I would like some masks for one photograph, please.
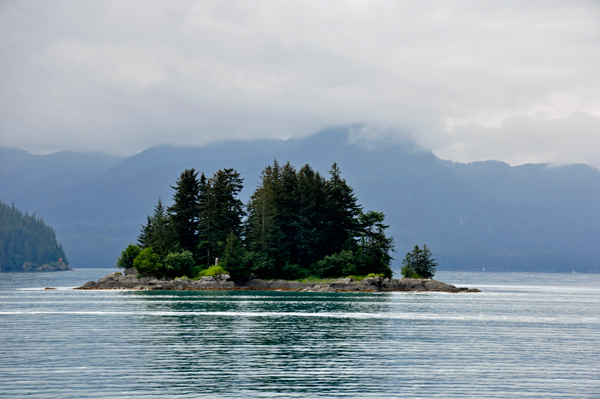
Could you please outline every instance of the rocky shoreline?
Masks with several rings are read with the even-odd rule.
[[[430,279],[391,279],[380,277],[366,278],[360,281],[356,281],[351,278],[342,278],[333,282],[323,283],[314,283],[280,280],[265,280],[256,278],[240,282],[234,282],[227,273],[215,277],[211,276],[206,276],[196,281],[185,279],[159,279],[152,277],[144,277],[138,278],[135,274],[124,275],[117,273],[113,273],[94,281],[90,281],[75,289],[90,290],[113,289],[152,290],[246,290],[279,291],[320,292],[381,292],[404,291],[428,291],[458,293],[463,292],[482,292],[477,289],[463,288]]]

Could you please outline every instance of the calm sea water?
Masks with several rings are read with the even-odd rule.
[[[119,397],[127,398],[158,397],[261,398],[265,397],[440,398],[600,398],[600,276],[579,274],[477,273],[439,272],[435,278],[452,284],[481,288],[483,293],[373,293],[199,292],[166,292],[42,290],[46,286],[61,288],[77,286],[115,270],[82,269],[71,272],[35,274],[0,273],[0,397],[56,398]]]

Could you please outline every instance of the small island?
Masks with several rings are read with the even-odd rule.
[[[411,278],[395,279],[385,278],[381,276],[367,277],[358,281],[351,277],[338,279],[331,281],[322,281],[312,282],[308,281],[268,280],[253,278],[243,281],[233,281],[229,274],[219,274],[215,276],[204,276],[196,280],[192,280],[185,278],[169,278],[139,277],[135,274],[125,275],[119,272],[115,272],[96,281],[91,281],[76,289],[92,290],[97,289],[165,290],[235,290],[242,291],[249,290],[272,291],[325,292],[379,292],[402,291],[431,291],[457,293],[462,292],[481,292],[477,289],[461,288],[431,279],[415,279]]]
[[[260,183],[245,207],[239,198],[243,180],[234,169],[218,170],[211,179],[189,168],[182,173],[174,185],[173,205],[165,207],[159,198],[153,214],[142,227],[137,244],[129,244],[117,261],[117,267],[124,270],[87,283],[79,289],[209,290],[277,290],[335,292],[424,291],[473,292],[478,290],[457,287],[432,280],[436,265],[427,246],[417,247],[406,255],[402,272],[404,279],[393,279],[391,266],[394,238],[386,236],[385,214],[374,211],[364,212],[351,188],[342,177],[339,167],[334,163],[327,179],[306,164],[298,170],[288,162],[282,167],[275,161],[263,170]]]

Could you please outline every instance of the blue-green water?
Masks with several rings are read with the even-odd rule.
[[[253,398],[272,397],[483,398],[600,398],[600,276],[579,274],[477,273],[439,272],[435,278],[452,284],[480,288],[482,293],[369,293],[207,292],[164,292],[40,290],[44,287],[72,287],[114,271],[82,269],[71,272],[35,274],[0,273],[0,397],[64,398],[109,397],[168,397]]]

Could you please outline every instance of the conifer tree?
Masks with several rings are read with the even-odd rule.
[[[385,231],[389,226],[383,224],[385,216],[382,212],[369,211],[365,214],[360,214],[360,220],[362,232],[361,243],[359,247],[360,258],[360,274],[377,273],[383,274],[390,279],[393,273],[390,266],[393,258],[390,254],[394,249],[394,238],[385,236]]]
[[[324,178],[307,164],[301,168],[298,174],[298,203],[297,218],[298,228],[297,235],[298,259],[297,263],[306,268],[328,254],[331,249],[327,240],[326,230],[328,226],[327,185]]]
[[[278,237],[277,250],[275,259],[282,264],[289,263],[297,263],[298,249],[298,212],[297,189],[298,184],[296,170],[288,161],[281,169],[281,174],[275,189],[276,220],[279,232]]]
[[[200,178],[199,189],[199,243],[197,249],[197,258],[200,264],[211,265],[214,260],[214,255],[217,239],[215,227],[216,225],[216,201],[211,188],[211,181],[202,173]]]
[[[197,178],[197,173],[193,168],[184,170],[177,180],[175,186],[171,186],[175,191],[173,198],[174,203],[169,209],[170,220],[175,237],[182,249],[189,251],[193,253],[196,249],[198,242],[198,231],[200,207],[199,206],[200,184]]]
[[[149,248],[153,248],[156,254],[163,256],[167,254],[176,244],[175,235],[172,228],[166,208],[164,207],[160,198],[159,199],[157,204],[155,207],[153,216],[147,216],[147,224],[143,226],[140,234],[138,237],[138,242],[142,249]]]
[[[228,235],[232,232],[238,237],[242,235],[243,230],[242,219],[245,215],[244,206],[238,196],[243,187],[243,180],[238,172],[233,169],[224,169],[216,172],[212,178],[207,181],[202,176],[200,183],[201,191],[199,205],[200,210],[199,217],[199,234],[200,238],[199,251],[203,260],[210,264],[214,258],[222,255]]]
[[[352,238],[358,235],[360,231],[359,217],[363,209],[357,203],[357,199],[352,189],[341,176],[341,171],[335,162],[329,172],[331,176],[328,182],[328,188],[327,192],[328,200],[328,228],[326,240],[331,247],[333,253],[341,251],[343,249],[353,249],[351,248],[343,248],[350,243]]]
[[[242,246],[240,241],[232,231],[227,238],[222,258],[219,261],[219,265],[229,272],[232,278],[238,279],[247,277],[250,273],[247,267],[245,256],[246,252]]]
[[[432,278],[436,272],[437,262],[431,258],[432,254],[429,248],[424,244],[422,249],[416,244],[412,251],[407,253],[403,261],[403,266],[401,270],[403,276],[411,278]]]
[[[259,252],[268,253],[275,245],[277,233],[276,226],[275,186],[279,177],[279,166],[275,160],[273,167],[268,166],[261,172],[261,184],[256,189],[247,205],[248,215],[245,232],[246,243],[250,250]]]

